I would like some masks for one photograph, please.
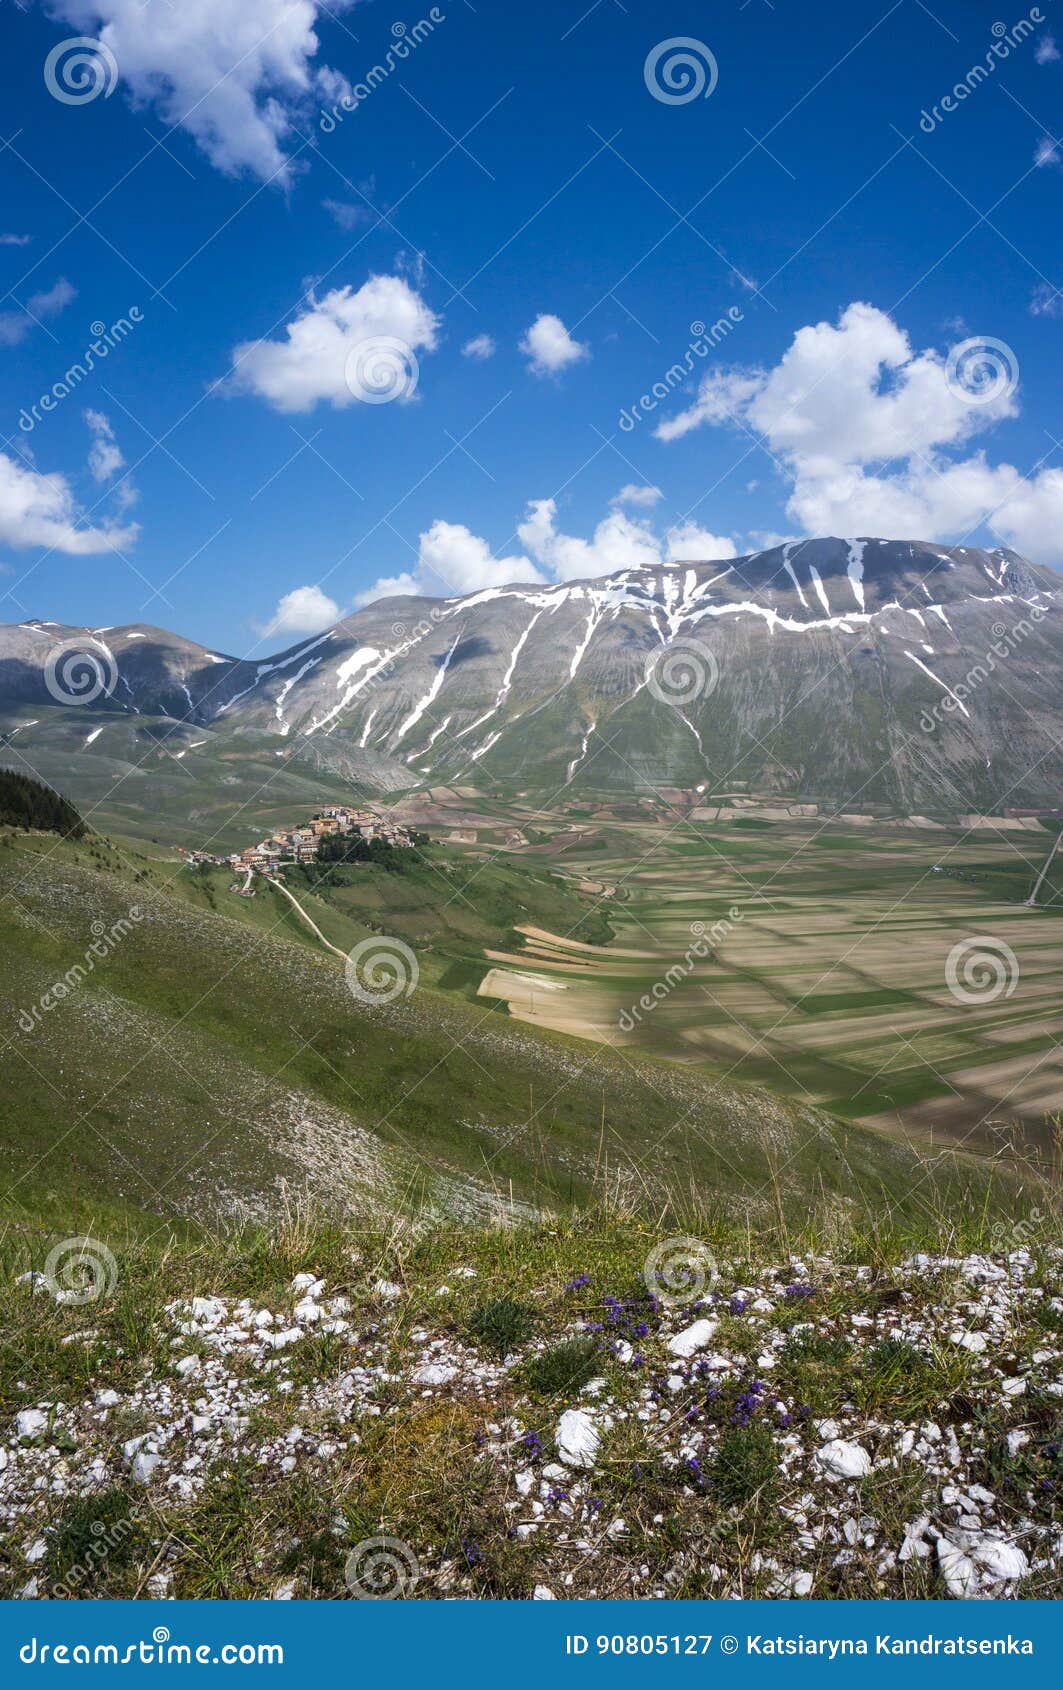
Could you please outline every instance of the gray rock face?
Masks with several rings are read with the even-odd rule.
[[[117,671],[107,708],[167,716],[277,745],[372,791],[448,783],[515,788],[540,795],[757,792],[823,801],[841,808],[962,813],[1057,807],[1063,772],[1063,648],[1059,576],[1010,552],[909,542],[829,538],[792,543],[728,563],[694,561],[560,585],[493,588],[458,599],[403,598],[379,601],[327,631],[261,662],[241,662],[148,627],[97,631]],[[86,632],[37,623],[0,630],[0,704],[50,702],[43,674],[51,648]]]

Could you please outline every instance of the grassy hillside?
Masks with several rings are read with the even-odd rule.
[[[99,1205],[172,1216],[260,1213],[296,1190],[337,1209],[396,1204],[407,1187],[427,1185],[438,1204],[467,1213],[516,1202],[557,1207],[606,1190],[665,1214],[690,1202],[759,1221],[778,1212],[921,1211],[930,1191],[973,1206],[1016,1202],[1015,1185],[962,1156],[927,1161],[858,1125],[845,1127],[814,1109],[669,1064],[517,1025],[489,1001],[468,1002],[436,985],[452,960],[418,952],[422,982],[410,996],[376,1008],[351,997],[339,958],[314,947],[287,905],[272,922],[270,902],[225,897],[238,919],[196,901],[210,895],[182,870],[121,854],[99,840],[83,847],[16,834],[0,844],[0,961],[4,1035],[0,1154],[13,1212],[86,1218]],[[366,929],[336,914],[340,948]]]

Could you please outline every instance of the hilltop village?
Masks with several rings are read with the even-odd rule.
[[[268,875],[278,875],[282,867],[289,864],[310,864],[319,860],[321,843],[324,839],[347,835],[356,835],[367,841],[378,840],[397,848],[413,848],[418,838],[409,830],[370,811],[354,810],[344,807],[331,807],[323,810],[308,821],[276,832],[238,853],[218,857],[204,850],[179,850],[192,867],[202,863],[214,866],[229,867],[236,871],[254,871]]]

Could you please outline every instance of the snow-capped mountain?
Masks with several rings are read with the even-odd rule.
[[[1063,788],[1063,600],[1059,576],[1011,552],[872,539],[818,539],[791,543],[730,562],[691,562],[556,585],[496,587],[455,599],[398,598],[377,602],[326,631],[262,661],[236,660],[149,627],[81,631],[38,621],[0,630],[0,703],[49,704],[48,666],[58,645],[87,642],[108,683],[95,707],[176,719],[281,749],[377,791],[455,783],[541,793],[772,792],[857,809],[886,804],[909,812],[1057,808]]]

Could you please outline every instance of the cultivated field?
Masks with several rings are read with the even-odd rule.
[[[844,1117],[913,1130],[922,1138],[969,1139],[972,1148],[993,1147],[1015,1132],[1045,1152],[1051,1145],[1051,1114],[1063,1109],[1062,902],[1050,878],[1036,910],[1025,903],[1052,841],[1047,830],[871,827],[816,820],[745,818],[721,822],[617,820],[578,834],[556,832],[538,850],[557,852],[553,864],[576,884],[594,882],[615,934],[608,947],[580,944],[565,932],[526,927],[519,950],[490,952],[482,994],[509,1001],[511,1015],[621,1047],[640,1047],[817,1103]]]

